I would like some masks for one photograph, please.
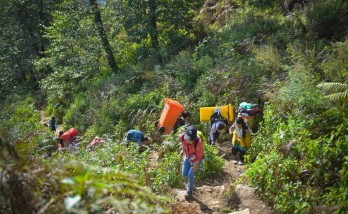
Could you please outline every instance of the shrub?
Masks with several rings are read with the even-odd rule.
[[[207,178],[211,178],[222,172],[222,168],[224,165],[224,160],[220,157],[217,155],[217,151],[216,147],[208,144],[206,144],[204,148],[204,159],[200,169],[196,177],[198,182],[199,181]]]
[[[344,165],[346,163],[347,151],[347,144],[342,142],[347,140],[345,135],[347,119],[343,118],[339,121],[332,120],[331,127],[324,131],[321,131],[319,135],[313,135],[313,130],[320,128],[327,125],[322,122],[330,118],[323,117],[319,122],[317,117],[308,117],[308,114],[295,115],[283,117],[281,112],[277,111],[278,107],[270,105],[265,108],[264,115],[265,119],[260,128],[252,140],[252,148],[248,151],[251,162],[253,162],[247,170],[247,174],[262,196],[265,200],[274,205],[277,212],[286,213],[338,212],[347,208],[346,203],[342,202],[346,199],[346,194],[344,194],[346,181],[341,180],[347,177]],[[330,132],[332,134],[324,135],[322,134]],[[337,197],[332,197],[335,193]]]
[[[331,40],[340,40],[345,37],[347,32],[348,26],[348,4],[346,1],[338,0],[315,0],[310,6],[307,11],[308,26],[311,33],[319,38],[323,38]]]
[[[0,126],[3,131],[7,133],[7,141],[13,142],[19,139],[24,139],[26,140],[33,136],[37,135],[38,130],[45,128],[40,122],[39,113],[35,101],[34,97],[30,96],[25,97],[19,96],[9,105],[4,107],[1,114],[0,119]]]

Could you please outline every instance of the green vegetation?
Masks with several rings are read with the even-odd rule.
[[[0,94],[1,176],[5,178],[0,181],[0,209],[17,213],[31,212],[50,213],[76,212],[167,213],[168,193],[174,188],[185,188],[185,182],[181,176],[180,143],[177,135],[160,136],[153,124],[159,117],[163,107],[163,98],[170,97],[185,105],[192,114],[194,123],[208,138],[209,124],[199,122],[199,107],[232,104],[236,106],[243,101],[259,103],[263,110],[256,120],[251,148],[248,154],[247,176],[262,198],[279,213],[345,213],[348,209],[348,116],[347,95],[348,71],[348,3],[343,0],[282,1],[229,0],[225,1],[93,1],[64,0],[42,1],[9,1],[0,2],[0,23],[2,27],[0,35]],[[43,106],[47,116],[56,116],[58,124],[64,124],[64,130],[74,126],[82,137],[80,149],[71,156],[66,152],[55,152],[56,143],[51,132],[40,123],[40,110]],[[223,162],[214,147],[207,145],[205,149],[206,158],[197,177],[198,182],[212,177],[222,170]],[[151,138],[150,149],[140,154],[135,146],[125,147],[120,145],[126,131],[131,128],[138,128]],[[90,152],[87,145],[97,134],[107,141]],[[44,148],[53,148],[52,152],[45,152]]]

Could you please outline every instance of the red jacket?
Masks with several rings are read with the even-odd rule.
[[[196,143],[193,143],[189,145],[185,139],[184,141],[184,134],[180,135],[180,140],[182,143],[182,148],[184,149],[186,157],[187,158],[189,159],[189,156],[193,154],[196,156],[195,161],[196,162],[198,162],[203,159],[204,155],[204,150],[202,140],[201,138],[197,138],[196,147],[196,149],[194,145]]]

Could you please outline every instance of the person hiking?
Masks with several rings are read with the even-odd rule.
[[[104,139],[98,136],[97,135],[87,147],[88,150],[92,150],[97,147],[100,143],[104,143],[105,141]]]
[[[226,128],[226,123],[223,121],[217,121],[211,126],[210,133],[210,143],[211,145],[215,145],[217,143],[217,139],[219,138],[221,132],[223,132]]]
[[[49,120],[48,125],[49,129],[55,133],[58,127],[56,123],[55,117],[53,117]]]
[[[239,107],[237,111],[238,111],[238,116],[244,117],[243,118],[246,123],[248,120],[249,124],[249,128],[251,129],[253,128],[253,124],[255,115],[256,115],[261,112],[261,111],[258,106],[258,104],[254,104],[245,102],[241,102],[243,103],[240,103]]]
[[[78,147],[79,143],[77,141],[76,137],[73,137],[69,142],[68,148],[70,156],[71,154],[72,156],[72,152],[77,145]]]
[[[56,138],[57,142],[61,145],[59,147],[58,145],[58,150],[61,151],[65,151],[67,148],[69,152],[69,155],[72,155],[72,153],[75,147],[77,147],[80,143],[77,142],[77,138],[75,137],[74,137],[66,141],[64,141],[61,137],[61,136],[63,133],[61,130],[59,133],[59,137]]]
[[[192,123],[191,115],[188,111],[184,111],[181,115],[177,120],[175,124],[174,125],[173,129],[173,133],[177,133],[178,129],[183,126],[186,125],[191,125]]]
[[[229,132],[231,134],[233,134],[232,143],[232,157],[233,155],[235,160],[237,155],[239,152],[239,159],[238,164],[240,165],[244,164],[244,156],[249,148],[250,148],[251,138],[251,130],[249,124],[244,122],[244,120],[242,117],[238,117],[234,124],[230,127]]]
[[[64,148],[64,142],[62,138],[60,137],[62,136],[64,132],[63,131],[59,131],[58,136],[56,138],[58,144],[59,142],[60,146],[59,148],[62,149]]]
[[[141,131],[133,129],[130,129],[126,134],[126,135],[124,139],[124,144],[128,144],[130,142],[135,142],[137,146],[142,147],[142,146],[147,144],[148,142],[148,137],[145,136]]]
[[[183,163],[182,170],[182,174],[183,176],[188,178],[188,185],[187,190],[185,194],[186,199],[191,197],[193,193],[194,181],[194,177],[197,172],[199,169],[201,164],[204,157],[204,150],[203,146],[202,139],[197,136],[197,130],[194,126],[190,126],[186,128],[185,133],[181,134],[179,138],[182,144],[182,150],[180,154],[180,157],[185,156]]]

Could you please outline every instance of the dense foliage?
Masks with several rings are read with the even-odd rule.
[[[167,195],[174,188],[185,188],[185,180],[180,176],[181,162],[179,157],[180,145],[176,134],[161,136],[154,126],[163,108],[163,97],[169,97],[178,100],[192,113],[194,124],[208,137],[209,123],[199,122],[199,107],[232,104],[236,107],[243,101],[259,103],[263,113],[256,116],[252,146],[248,153],[248,168],[247,175],[262,197],[279,213],[347,213],[348,147],[348,3],[342,0],[280,1],[229,0],[225,1],[94,1],[64,0],[46,1],[12,0],[0,2],[1,23],[0,42],[0,113],[1,156],[0,208],[14,213],[33,212],[45,213],[114,211],[121,213],[141,212],[166,213],[167,198],[155,194]],[[70,156],[67,152],[56,152],[57,143],[42,122],[42,108],[48,116],[56,116],[58,123],[65,130],[73,126],[79,130],[81,147]],[[212,145],[205,146],[206,158],[197,179],[200,181],[212,177],[222,169],[223,162]],[[150,149],[140,154],[135,146],[125,147],[120,145],[126,131],[131,128],[139,129],[151,138]],[[93,150],[88,150],[87,145],[97,134],[107,141]]]

